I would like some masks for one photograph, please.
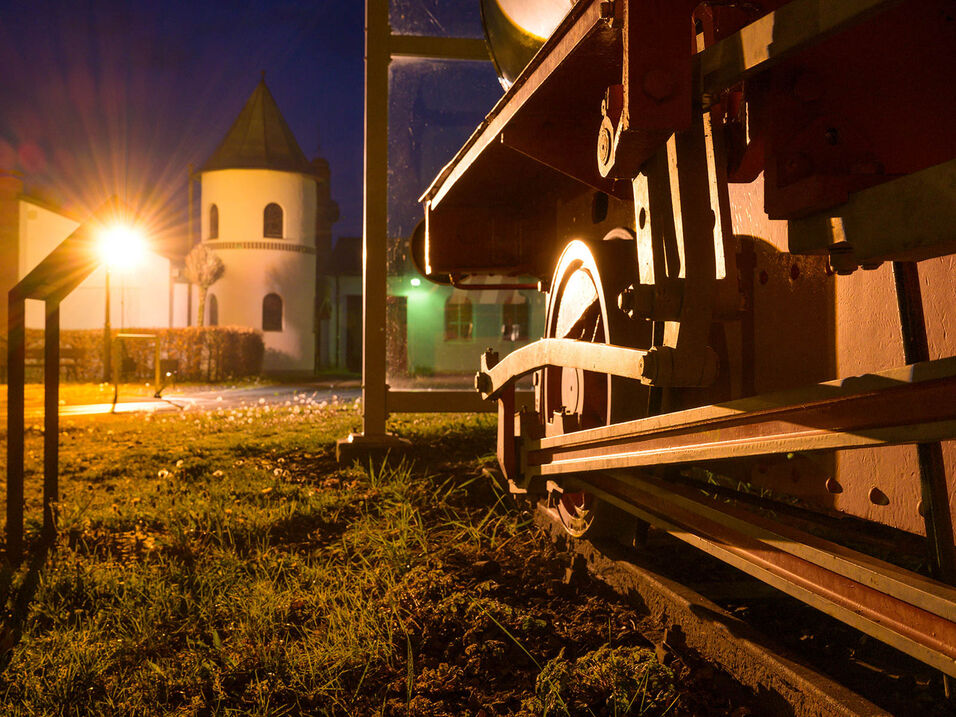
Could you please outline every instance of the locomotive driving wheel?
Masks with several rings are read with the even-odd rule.
[[[621,227],[612,231],[601,241],[572,240],[565,248],[557,264],[548,298],[544,338],[559,338],[634,347],[646,348],[650,341],[650,325],[645,322],[635,322],[617,307],[617,297],[632,279],[635,271],[636,256],[633,233]],[[591,428],[646,415],[647,389],[636,380],[559,366],[550,366],[541,370],[536,379],[536,403],[545,434],[549,436]],[[592,496],[582,491],[557,488],[548,496],[566,531],[573,537],[581,537],[593,529],[605,508]]]

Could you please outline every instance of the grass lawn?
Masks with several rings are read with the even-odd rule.
[[[729,714],[735,706],[712,688],[713,670],[658,662],[639,614],[585,576],[564,581],[570,560],[530,525],[530,514],[500,488],[493,457],[495,420],[487,416],[406,416],[392,421],[392,429],[415,443],[409,458],[373,469],[335,465],[334,441],[360,425],[351,406],[318,404],[304,397],[286,406],[251,405],[241,409],[63,419],[58,541],[44,561],[0,570],[0,714],[255,714],[420,715],[577,714]],[[42,438],[36,426],[27,432],[28,534],[35,542],[39,529]]]

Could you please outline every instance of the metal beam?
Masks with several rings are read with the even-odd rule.
[[[956,158],[935,166],[855,192],[839,206],[788,222],[788,245],[791,253],[823,254],[832,250],[833,243],[849,241],[855,264],[894,260],[919,261],[956,252],[956,202],[952,201],[953,188],[956,184]],[[839,233],[834,231],[834,221],[839,218]]]
[[[474,38],[441,37],[395,34],[391,34],[389,41],[389,49],[392,57],[401,57],[419,59],[433,59],[479,61],[489,61],[490,57],[488,49],[483,39]]]
[[[522,464],[526,477],[558,475],[583,471],[684,463],[794,452],[877,446],[950,439],[956,436],[956,358],[947,358],[874,374],[820,384],[802,389],[667,414],[526,442],[522,449]]]
[[[898,4],[902,0],[842,0],[838,2],[821,2],[817,0],[792,0],[778,9],[763,16],[734,34],[699,53],[696,66],[701,78],[701,90],[704,95],[714,95],[788,57]]]
[[[477,392],[458,390],[394,390],[390,389],[387,394],[387,407],[389,413],[436,412],[497,412],[497,406],[495,402],[483,399]],[[520,391],[515,393],[517,406],[534,406],[534,396],[532,391]]]

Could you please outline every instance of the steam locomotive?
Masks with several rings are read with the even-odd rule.
[[[498,456],[514,491],[548,498],[572,536],[653,525],[956,677],[956,557],[952,517],[956,504],[956,273],[956,81],[956,4],[951,0],[666,0],[482,0],[483,21],[505,94],[423,195],[425,227],[413,251],[424,275],[443,283],[486,274],[533,278],[548,297],[543,337],[505,356],[482,354],[475,387],[499,406]],[[913,535],[926,548],[928,574],[893,565],[891,545]],[[535,409],[515,411],[514,382],[533,376]]]

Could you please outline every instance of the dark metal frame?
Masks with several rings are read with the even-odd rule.
[[[15,565],[22,560],[24,547],[24,449],[26,329],[25,324],[25,303],[27,299],[42,300],[45,304],[44,365],[44,459],[43,536],[48,539],[54,535],[56,506],[59,499],[58,465],[59,393],[59,350],[60,304],[102,261],[97,250],[96,234],[108,219],[126,214],[120,202],[115,197],[102,206],[93,217],[72,233],[8,292],[8,393],[7,436],[6,559]]]

